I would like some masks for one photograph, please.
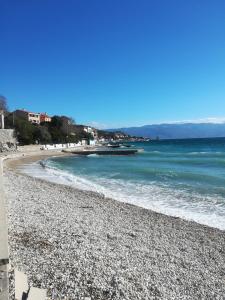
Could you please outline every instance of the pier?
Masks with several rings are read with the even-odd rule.
[[[106,148],[102,149],[99,148],[95,149],[81,149],[83,150],[77,149],[67,149],[61,150],[64,152],[79,155],[89,155],[93,154],[100,155],[132,155],[136,154],[139,150],[140,149],[112,149]]]

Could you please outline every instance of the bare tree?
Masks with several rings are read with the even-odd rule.
[[[71,125],[75,125],[76,123],[75,119],[72,117],[68,118],[70,119],[70,123]]]
[[[8,107],[7,102],[6,96],[5,98],[3,95],[0,95],[0,110],[2,110],[6,112],[8,111]]]

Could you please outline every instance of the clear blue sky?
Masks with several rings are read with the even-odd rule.
[[[195,119],[213,117],[225,117],[225,0],[219,0],[65,0],[0,0],[0,9],[1,13],[0,24],[1,43],[0,52],[0,93],[7,97],[11,109],[22,108],[38,112],[46,111],[50,114],[63,114],[72,116],[80,123],[97,122],[106,126],[137,125],[165,121]]]

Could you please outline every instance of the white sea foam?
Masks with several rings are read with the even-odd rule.
[[[204,151],[199,151],[195,152],[187,152],[186,155],[198,155],[196,156],[201,155],[208,155],[212,156],[219,155],[224,155],[224,152],[218,151],[212,152],[211,150],[210,152]]]
[[[179,217],[221,229],[225,230],[225,205],[223,197],[203,196],[193,192],[191,193],[184,190],[180,190],[174,189],[166,185],[162,186],[155,182],[148,184],[140,182],[132,182],[113,178],[116,174],[112,174],[111,178],[103,178],[86,176],[84,177],[78,176],[65,171],[60,170],[52,166],[47,166],[44,168],[38,163],[26,165],[21,167],[22,171],[34,177],[44,179],[49,181],[72,186],[84,190],[89,190],[104,194],[107,197],[113,198],[120,201],[125,202],[166,214]]]

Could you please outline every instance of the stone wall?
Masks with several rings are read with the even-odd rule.
[[[14,130],[12,129],[0,129],[0,152],[13,151],[17,150],[16,149],[16,138],[14,136]]]
[[[8,244],[8,225],[6,208],[5,199],[5,195],[3,185],[3,161],[1,157],[0,158],[0,276],[0,300],[7,299],[8,299],[8,265],[9,261]]]
[[[19,152],[34,152],[39,151],[42,146],[40,145],[26,145],[22,146],[18,146],[17,149]]]

